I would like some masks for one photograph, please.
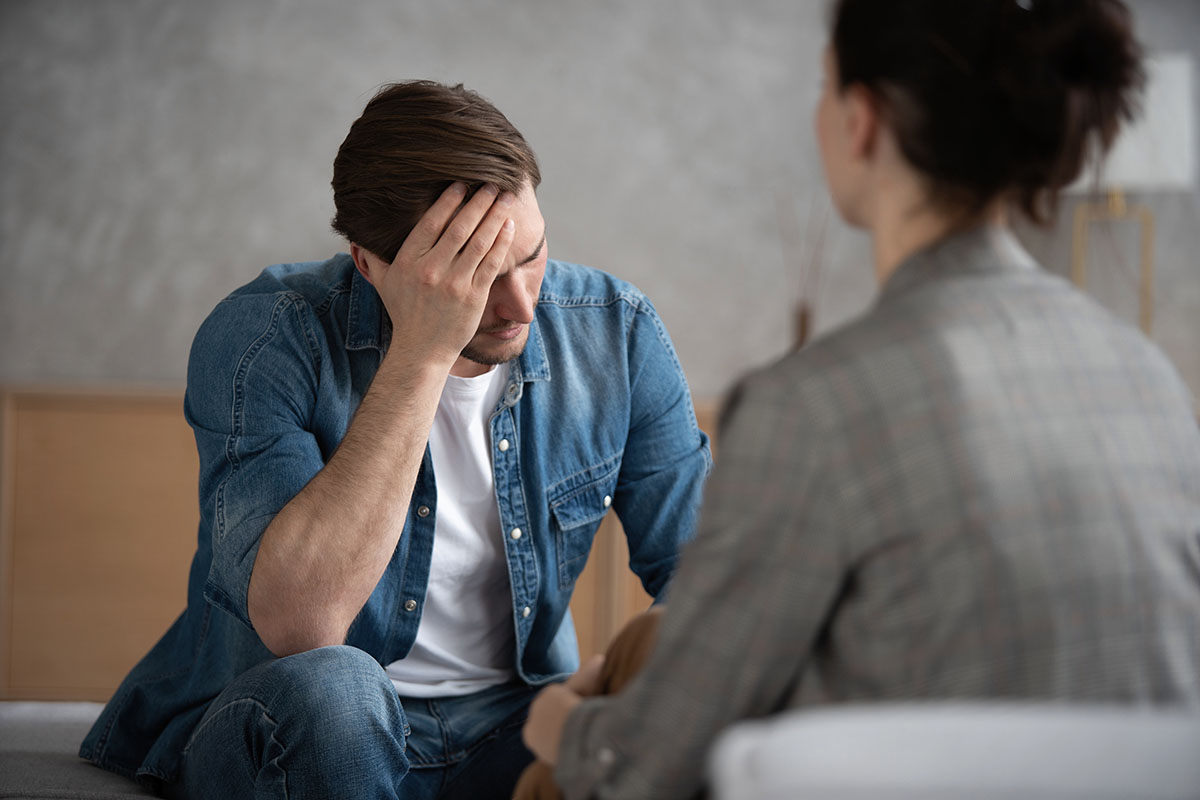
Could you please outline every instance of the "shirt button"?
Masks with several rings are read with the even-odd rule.
[[[518,527],[514,527],[510,532],[510,537],[515,541],[520,539],[522,535],[522,530]]]
[[[603,499],[603,507],[608,508],[612,505],[612,500],[611,496],[607,495]]]
[[[601,765],[608,766],[612,765],[616,759],[614,751],[610,748],[604,747],[597,752],[597,759]]]
[[[417,607],[417,603],[414,599],[410,599],[405,602],[404,607],[406,611],[410,612],[414,611]]]
[[[418,517],[424,518],[428,517],[430,513],[430,507],[423,505],[418,507],[417,511]]]
[[[523,618],[529,617],[531,613],[531,608],[528,606],[523,607],[521,614]]]
[[[508,450],[510,445],[509,441],[505,438],[500,440],[498,444],[498,448],[502,453]]]

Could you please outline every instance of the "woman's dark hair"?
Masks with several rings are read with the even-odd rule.
[[[384,86],[367,105],[359,119],[353,123],[335,158],[332,183],[336,214],[331,224],[336,232],[390,263],[421,216],[453,181],[464,181],[472,191],[487,182],[517,194],[528,181],[535,189],[542,179],[535,154],[517,129],[487,100],[460,85],[450,86],[430,81],[414,81]]]
[[[1006,196],[1034,221],[1044,222],[1055,213],[1058,191],[1078,176],[1093,148],[1108,149],[1123,121],[1133,117],[1144,80],[1140,47],[1133,36],[1129,11],[1120,0],[838,0],[833,10],[832,41],[840,89],[859,83],[877,95],[905,158],[927,178],[934,203],[965,215],[976,215],[994,199]]]

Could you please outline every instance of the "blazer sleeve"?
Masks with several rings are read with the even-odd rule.
[[[734,720],[764,715],[784,706],[810,658],[815,643],[840,591],[845,558],[838,537],[836,511],[825,500],[830,488],[819,432],[797,405],[797,398],[784,382],[757,379],[744,387],[722,433],[721,453],[706,490],[705,505],[697,537],[686,550],[662,622],[660,638],[644,671],[620,695],[586,700],[566,720],[556,775],[568,798],[687,798],[701,790],[707,753],[716,735]]]

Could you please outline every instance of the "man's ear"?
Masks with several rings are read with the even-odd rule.
[[[850,154],[856,159],[868,159],[873,155],[876,148],[880,122],[880,109],[877,96],[862,84],[855,84],[845,90],[847,107],[846,122],[846,132]]]
[[[367,260],[370,255],[369,251],[356,244],[351,242],[349,246],[350,254],[358,271],[367,282],[373,284],[370,273],[370,269]]]

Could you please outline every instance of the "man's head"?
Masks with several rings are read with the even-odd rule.
[[[526,185],[535,190],[542,180],[536,157],[518,130],[491,103],[461,85],[451,87],[431,81],[413,81],[385,86],[367,105],[359,119],[354,122],[335,159],[332,183],[336,213],[332,223],[334,231],[390,263],[420,217],[452,182],[463,181],[472,189],[488,183],[518,195]]]
[[[450,87],[427,80],[388,85],[369,102],[362,115],[352,126],[335,159],[333,183],[336,212],[332,227],[350,241],[355,259],[378,259],[389,265],[419,220],[450,185],[461,180],[471,192],[487,184],[515,196],[511,212],[516,229],[507,261],[493,285],[477,333],[464,350],[454,374],[473,374],[476,370],[462,360],[485,366],[501,363],[519,355],[525,346],[546,263],[545,225],[534,193],[541,180],[536,157],[521,134],[492,104],[461,85]]]

